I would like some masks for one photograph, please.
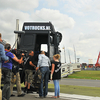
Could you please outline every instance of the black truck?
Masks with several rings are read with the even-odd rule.
[[[18,34],[17,43],[17,49],[20,49],[22,51],[27,51],[27,52],[31,50],[32,50],[36,53],[35,54],[42,50],[42,46],[45,45],[46,49],[46,53],[48,57],[49,57],[52,62],[53,58],[53,55],[56,54],[60,54],[59,43],[61,42],[62,38],[62,34],[60,32],[56,32],[54,28],[54,27],[51,22],[25,22],[23,25],[22,31],[15,31],[13,32]],[[35,60],[35,64],[37,64],[37,59],[33,59]]]
[[[25,22],[23,25],[22,31],[14,31],[14,33],[18,34],[17,37],[16,43],[17,45],[17,49],[18,51],[26,53],[25,57],[26,55],[27,57],[27,55],[30,50],[34,51],[34,63],[37,67],[38,57],[38,56],[41,50],[44,49],[46,50],[46,54],[50,59],[51,62],[53,59],[53,55],[56,54],[60,54],[61,51],[60,50],[59,45],[62,39],[62,34],[60,32],[56,32],[52,23],[50,22]],[[36,81],[34,81],[34,78],[33,81],[32,86],[36,88],[39,87],[36,85],[40,83]],[[19,72],[22,74],[23,71]],[[23,78],[24,77],[21,77],[21,81]]]

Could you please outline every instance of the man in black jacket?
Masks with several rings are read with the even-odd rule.
[[[33,76],[33,69],[34,71],[36,67],[33,63],[33,59],[34,53],[33,51],[30,51],[29,54],[28,58],[27,56],[25,63],[24,61],[25,69],[25,87],[24,91],[25,93],[27,89],[27,93],[28,93],[32,92],[30,90],[30,86],[32,82]]]

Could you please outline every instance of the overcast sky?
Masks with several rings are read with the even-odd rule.
[[[80,62],[83,63],[85,62],[88,63],[88,59],[93,59],[93,63],[96,63],[97,57],[99,53],[100,49],[100,5],[100,0],[5,0],[0,0],[0,33],[2,33],[3,37],[3,39],[12,44],[13,44],[15,40],[14,31],[16,27],[16,19],[19,19],[20,29],[21,31],[22,29],[22,24],[25,22],[30,21],[34,22],[35,21],[51,21],[53,24],[56,30],[57,31],[61,32],[63,36],[63,39],[61,43],[60,47],[62,51],[62,61],[64,61],[64,57],[63,55],[64,53],[62,48],[65,46],[66,56],[66,62],[69,63],[69,60],[68,51],[70,52],[71,60],[73,63],[74,61],[74,54],[73,45],[74,45],[76,52],[77,59],[78,58],[80,58]]]

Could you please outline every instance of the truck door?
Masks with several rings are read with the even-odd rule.
[[[21,34],[21,38],[20,49],[23,50],[27,50],[28,51],[33,50],[34,52],[35,45],[36,35],[31,33],[24,33],[26,34]]]

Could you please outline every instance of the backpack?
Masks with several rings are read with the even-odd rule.
[[[34,75],[33,82],[32,83],[35,88],[39,88],[41,81],[42,74],[40,70],[37,70]]]

